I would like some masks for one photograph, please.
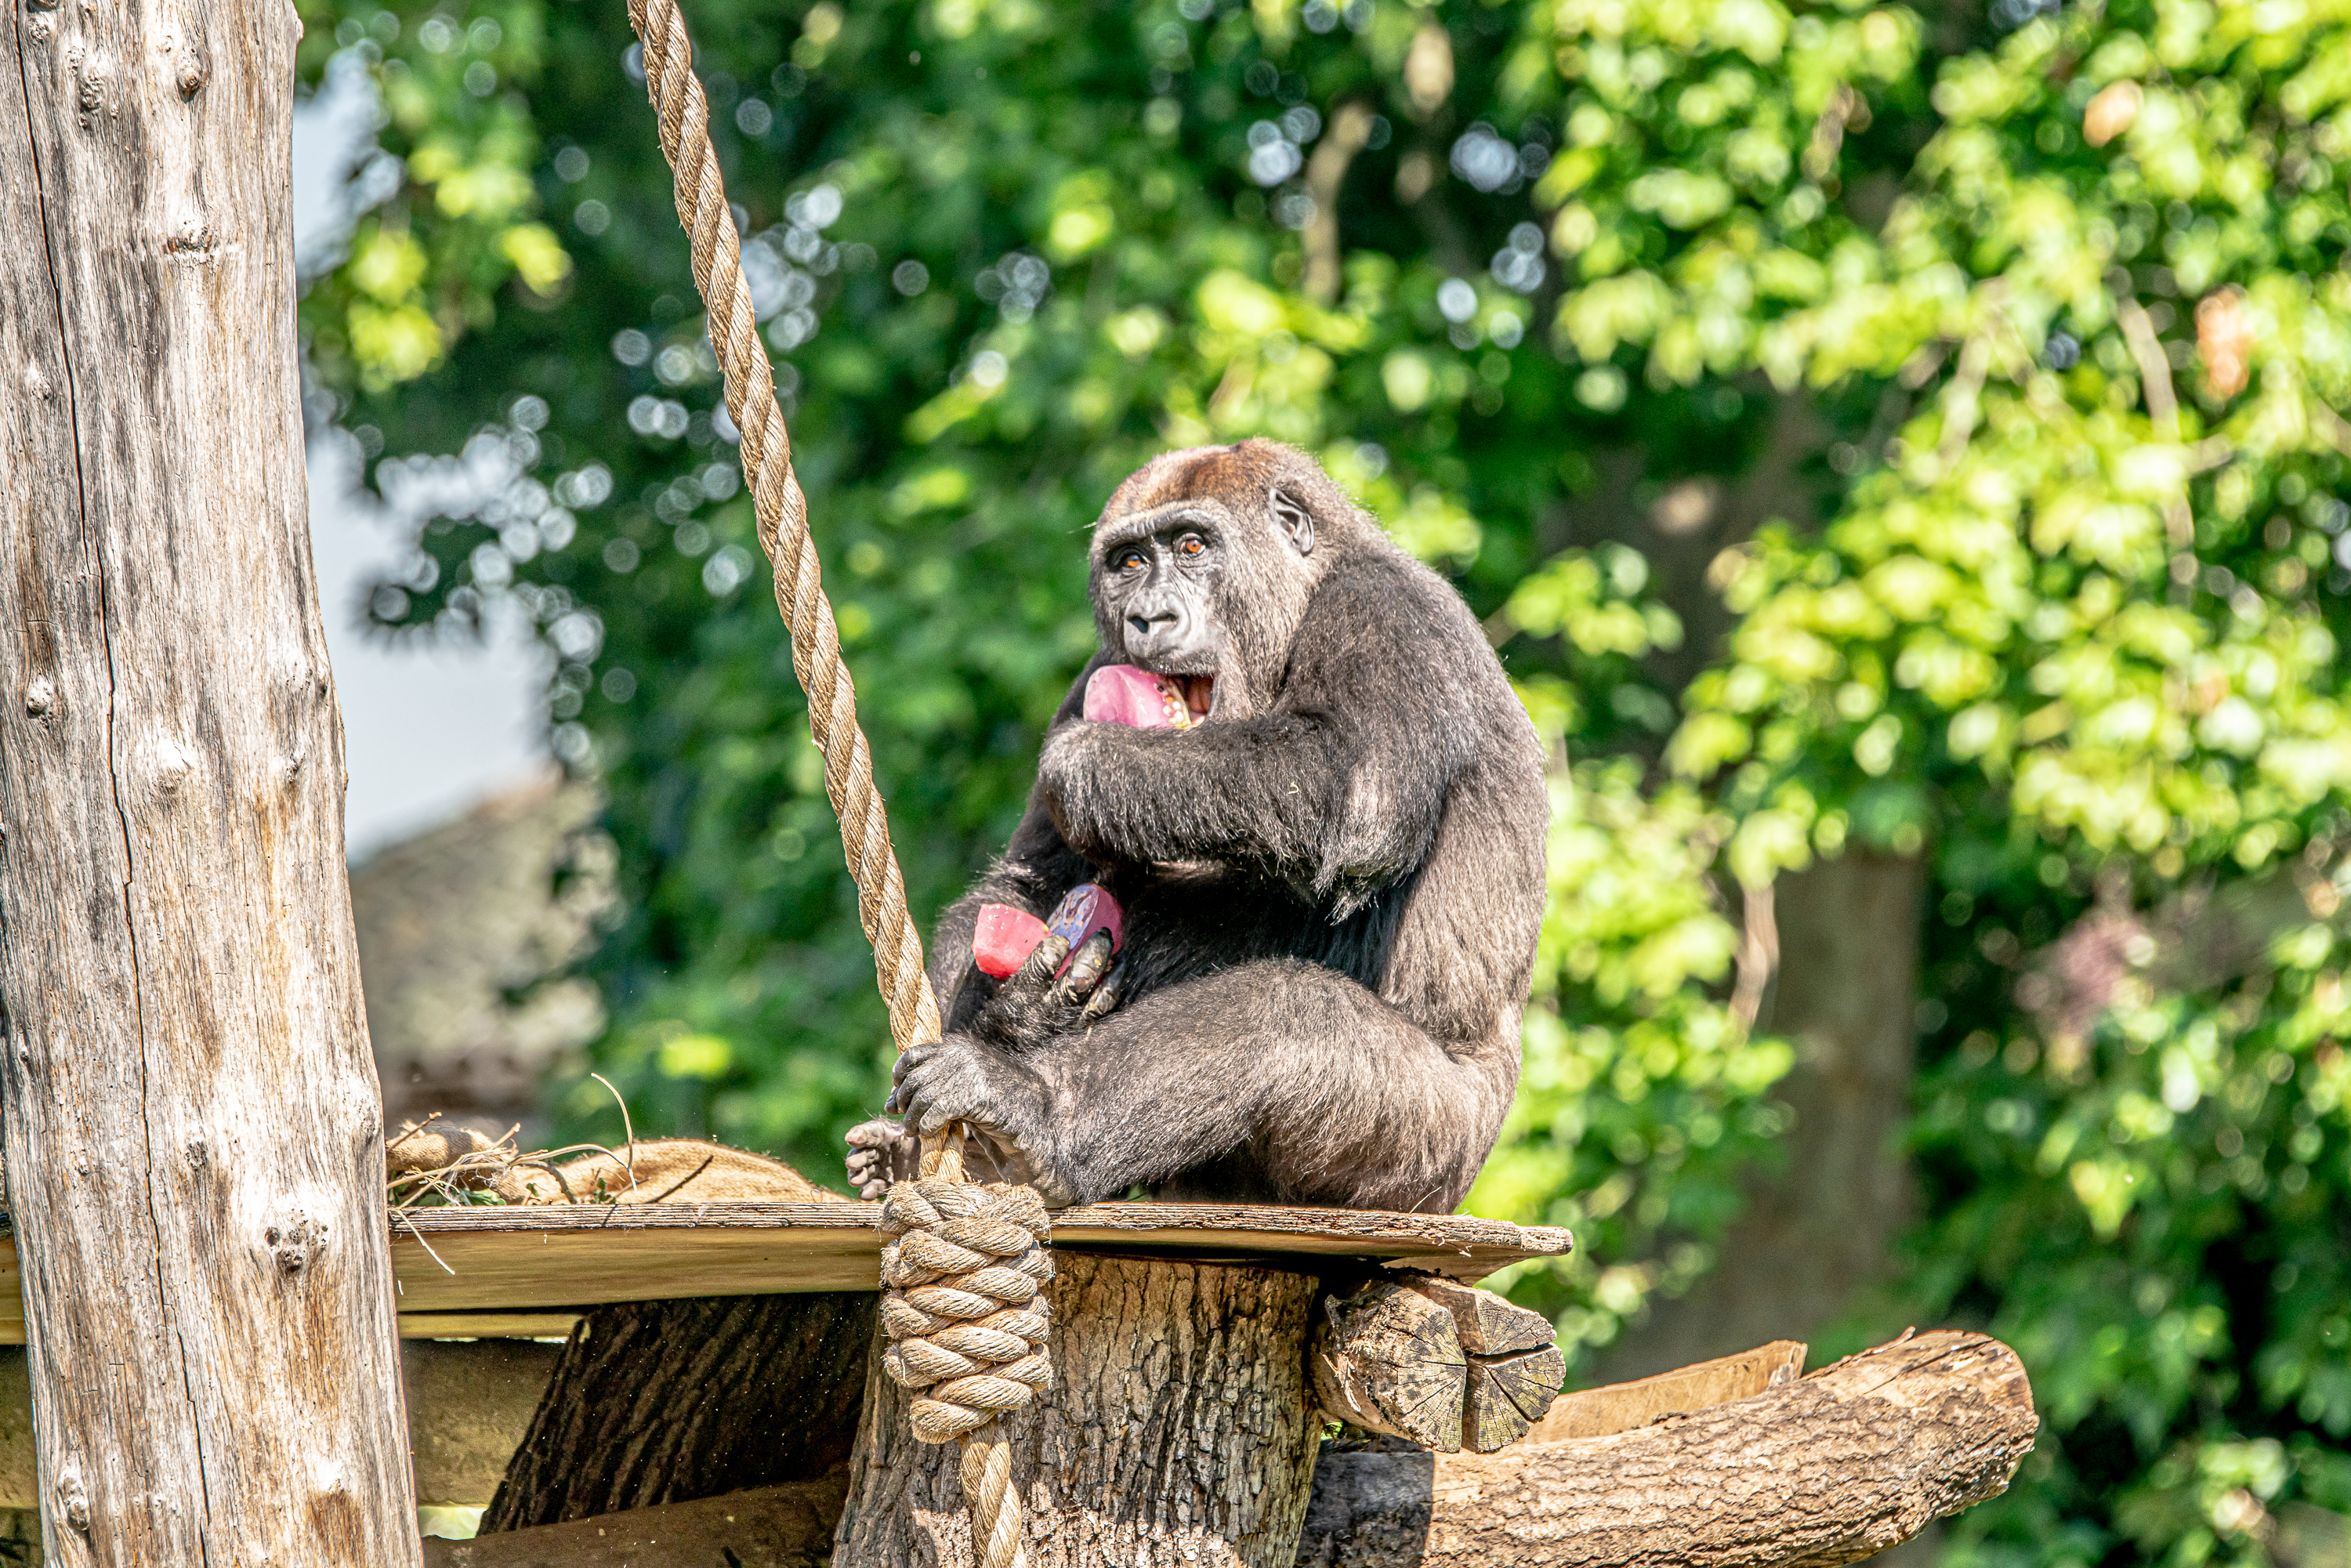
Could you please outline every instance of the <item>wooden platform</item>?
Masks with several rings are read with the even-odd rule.
[[[590,1205],[402,1210],[391,1217],[402,1334],[414,1339],[564,1334],[582,1307],[609,1302],[704,1296],[878,1289],[878,1203]],[[1056,1249],[1258,1263],[1321,1272],[1343,1259],[1417,1269],[1471,1281],[1524,1259],[1564,1254],[1573,1244],[1569,1231],[1472,1218],[1240,1205],[1110,1203],[1069,1209],[1053,1216]],[[12,1234],[0,1234],[0,1345],[25,1342],[17,1258]]]

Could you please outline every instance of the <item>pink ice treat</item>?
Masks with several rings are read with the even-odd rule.
[[[975,929],[973,951],[975,963],[983,972],[999,978],[1013,975],[1046,934],[1045,924],[1025,911],[995,903],[981,905]]]
[[[1103,665],[1088,679],[1082,715],[1089,721],[1117,723],[1136,728],[1189,727],[1196,722],[1189,709],[1182,684],[1176,678],[1154,674],[1132,665]]]
[[[983,904],[974,930],[974,962],[985,974],[1002,978],[1017,971],[1049,932],[1064,936],[1071,946],[1056,974],[1067,969],[1077,949],[1098,930],[1109,932],[1113,953],[1123,945],[1123,912],[1113,897],[1098,884],[1087,883],[1072,888],[1052,913],[1049,924],[1010,905]]]
[[[1116,900],[1099,884],[1082,883],[1071,889],[1047,920],[1047,930],[1069,939],[1071,956],[1096,931],[1107,931],[1113,954],[1123,946],[1123,913]],[[1061,967],[1068,967],[1068,958]]]

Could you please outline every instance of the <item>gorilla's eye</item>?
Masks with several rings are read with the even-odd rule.
[[[1178,554],[1186,558],[1195,558],[1202,554],[1207,547],[1205,540],[1197,534],[1186,534],[1177,542],[1176,548]]]
[[[1146,558],[1140,549],[1130,549],[1120,551],[1113,563],[1114,570],[1123,572],[1138,570],[1147,564]]]

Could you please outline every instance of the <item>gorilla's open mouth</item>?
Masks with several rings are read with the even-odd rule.
[[[1144,670],[1160,686],[1170,699],[1180,695],[1193,724],[1202,722],[1209,713],[1212,704],[1215,677],[1213,674],[1197,674],[1154,669],[1147,665],[1137,664],[1136,668]]]

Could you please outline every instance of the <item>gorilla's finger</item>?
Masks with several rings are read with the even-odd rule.
[[[1128,967],[1122,961],[1111,970],[1088,998],[1081,1015],[1083,1021],[1090,1023],[1107,1014],[1116,1007],[1128,975]]]
[[[1110,935],[1106,930],[1094,933],[1082,944],[1062,975],[1052,998],[1067,1004],[1079,1001],[1091,995],[1109,967],[1112,949]]]
[[[893,1068],[893,1087],[882,1107],[885,1115],[904,1115],[911,1088],[909,1074],[921,1065],[916,1054],[923,1048],[917,1048],[901,1055]]]
[[[1068,938],[1049,931],[1017,971],[1005,981],[998,997],[1017,1003],[1043,998],[1055,984],[1055,974],[1071,950]]]
[[[873,1118],[852,1126],[845,1135],[845,1141],[853,1150],[885,1151],[893,1147],[903,1134],[903,1129],[879,1118]]]
[[[961,1118],[947,1107],[918,1104],[909,1115],[908,1123],[921,1136],[929,1137],[943,1132],[953,1123]]]

